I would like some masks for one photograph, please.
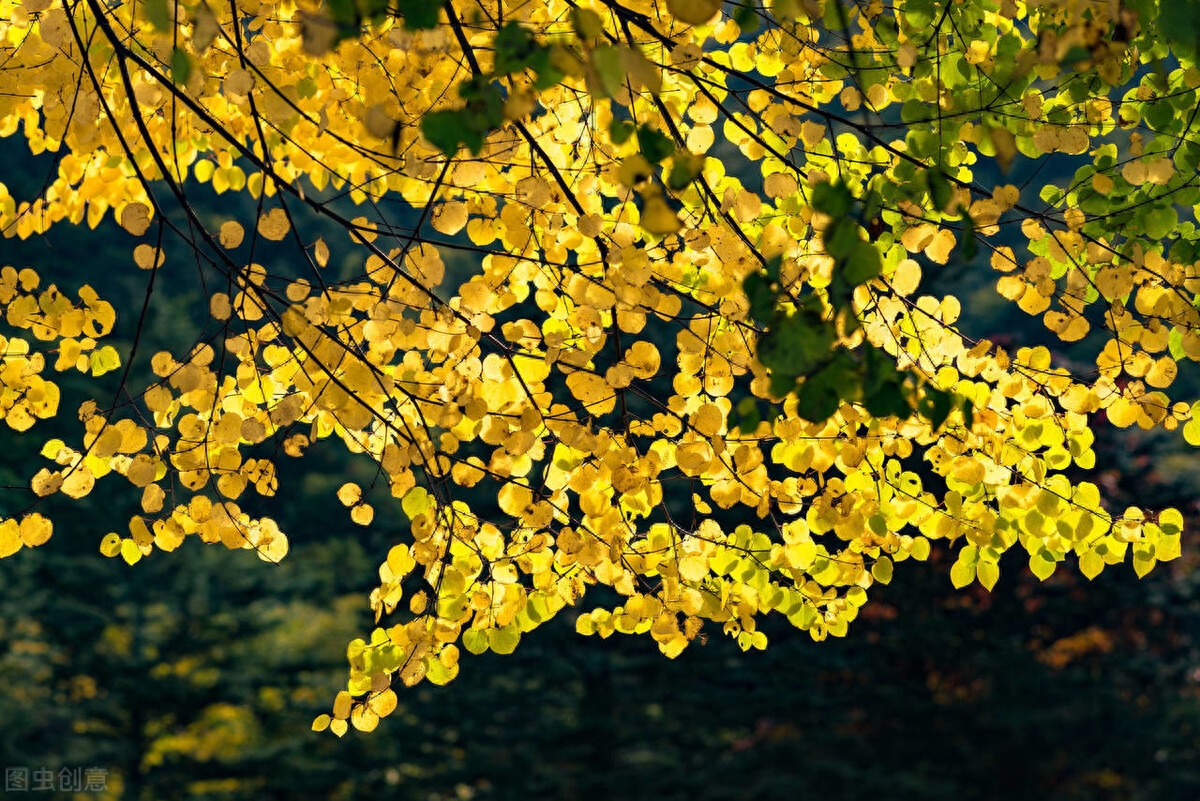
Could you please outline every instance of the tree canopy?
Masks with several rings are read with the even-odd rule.
[[[131,498],[128,530],[98,537],[101,553],[135,563],[192,537],[282,560],[291,537],[265,511],[269,497],[304,504],[280,464],[335,441],[371,469],[335,492],[352,526],[387,527],[393,536],[369,599],[378,627],[349,644],[350,680],[316,728],[369,730],[398,705],[392,683],[448,682],[459,673],[460,651],[511,653],[525,634],[568,609],[580,634],[648,633],[669,657],[719,630],[747,650],[768,645],[760,620],[775,613],[818,640],[842,635],[897,563],[949,550],[953,585],[995,585],[1002,560],[1046,579],[1070,556],[1087,579],[1128,559],[1139,576],[1179,555],[1184,515],[1173,509],[1112,508],[1091,471],[1097,427],[1161,429],[1200,445],[1200,406],[1186,368],[1200,357],[1197,238],[1195,8],[1182,0],[991,2],[780,0],[769,7],[704,0],[605,2],[143,2],[0,0],[0,136],[22,132],[34,153],[54,153],[54,170],[34,197],[14,197],[0,184],[0,228],[11,238],[113,218],[126,231],[142,300],[118,309],[91,286],[58,287],[53,263],[3,266],[0,293],[7,326],[0,411],[13,436],[34,437],[68,399],[82,427],[38,444],[46,465],[6,495],[0,557],[48,542],[53,528],[45,504],[101,491]],[[163,293],[188,286],[205,314],[194,342],[154,342],[146,323]],[[1001,333],[988,328],[989,293],[1037,320]],[[964,269],[996,283],[961,300],[945,292],[946,277]],[[60,373],[97,377],[103,399],[72,398]],[[215,218],[190,201],[205,192],[229,197]]]

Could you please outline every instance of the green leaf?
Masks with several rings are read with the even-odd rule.
[[[641,154],[651,163],[659,163],[674,152],[674,145],[670,138],[650,126],[642,125],[637,128],[638,143]]]
[[[556,85],[564,79],[565,73],[552,64],[551,51],[549,47],[539,46],[529,58],[529,67],[537,72],[537,77],[534,83],[534,89],[542,91]]]
[[[869,393],[864,392],[863,404],[871,415],[875,417],[882,417],[895,416],[906,420],[912,413],[912,407],[905,394],[903,383],[899,381],[885,383],[873,392]]]
[[[777,282],[780,277],[780,273],[782,265],[782,255],[775,255],[767,260],[764,267],[767,277],[773,282]]]
[[[570,13],[570,18],[574,29],[579,38],[585,40],[598,40],[604,36],[603,22],[596,12],[576,7]]]
[[[975,225],[973,219],[969,213],[964,212],[962,222],[962,231],[957,244],[957,249],[959,257],[964,261],[971,261],[977,253],[978,249],[978,243],[975,237]]]
[[[750,315],[753,320],[761,322],[769,319],[774,312],[776,300],[776,293],[771,287],[771,281],[767,276],[757,271],[749,274],[743,281],[743,289],[750,304]]]
[[[468,115],[467,122],[472,126],[472,130],[482,136],[503,124],[505,99],[499,83],[484,75],[480,75],[458,85],[458,93],[467,103],[466,111]]]
[[[737,416],[737,421],[732,427],[743,433],[751,433],[756,430],[762,418],[756,399],[748,396],[740,400],[735,408]]]
[[[953,188],[944,173],[939,169],[932,169],[926,172],[929,187],[930,197],[935,211],[940,211],[946,208],[953,196]]]
[[[735,6],[735,11],[733,17],[735,23],[743,34],[754,32],[758,27],[760,21],[757,4],[753,2],[745,2],[745,4]]]
[[[837,412],[843,399],[851,399],[861,392],[860,379],[852,360],[847,351],[838,351],[831,362],[808,376],[797,391],[797,414],[811,422],[820,422],[826,420]]]
[[[516,624],[510,624],[502,628],[487,629],[487,637],[489,646],[495,653],[505,655],[513,653],[519,643],[521,635],[520,631]]]
[[[825,231],[823,235],[826,252],[836,260],[841,260],[850,254],[856,244],[860,241],[858,224],[849,217],[842,216],[834,219],[832,223]]]
[[[614,144],[619,145],[624,144],[633,136],[636,131],[636,127],[632,122],[625,120],[621,120],[614,118],[611,122],[609,128],[610,139]]]
[[[964,426],[969,430],[973,429],[974,425],[975,410],[973,401],[964,396],[955,395],[955,400],[961,411]]]
[[[841,31],[847,27],[847,15],[839,0],[834,0],[825,3],[823,22],[826,28],[831,31]]]
[[[422,487],[415,487],[404,496],[401,502],[402,509],[411,520],[429,511],[435,504],[433,497]]]
[[[1065,195],[1061,188],[1051,185],[1046,185],[1040,190],[1039,195],[1040,199],[1046,203],[1052,205],[1056,205],[1062,200]]]
[[[933,430],[939,429],[948,417],[952,407],[952,394],[927,384],[924,389],[924,395],[917,401],[917,410],[920,415],[928,420]]]
[[[781,373],[795,377],[806,375],[827,359],[837,338],[832,322],[822,319],[819,314],[809,311],[803,311],[789,316],[777,315],[772,319],[771,326],[759,341],[757,358],[774,373]]]
[[[172,30],[172,23],[168,7],[167,0],[145,0],[145,14],[148,21],[159,31],[165,32]]]
[[[310,76],[302,79],[296,84],[296,88],[298,96],[303,99],[307,99],[312,97],[316,94],[318,87],[316,80]]]
[[[795,388],[799,377],[793,372],[780,370],[778,371],[772,371],[770,378],[770,392],[773,396],[782,397],[789,395]]]
[[[939,153],[942,143],[939,132],[928,128],[910,129],[906,137],[906,145],[909,153],[919,159],[931,159]],[[927,114],[926,110],[923,114]]]
[[[1174,154],[1173,161],[1178,171],[1182,173],[1189,174],[1200,167],[1200,144],[1189,140],[1182,141]]]
[[[698,177],[703,169],[704,159],[702,155],[692,154],[684,150],[678,150],[674,154],[666,182],[669,188],[676,191],[684,189]]]
[[[501,126],[504,120],[504,98],[498,83],[492,81],[486,76],[478,76],[458,85],[458,93],[466,102],[466,107],[455,110],[442,110],[427,112],[421,120],[421,130],[427,140],[447,156],[453,156],[461,145],[466,145],[475,155],[481,151],[487,135]]]
[[[863,205],[862,220],[867,221],[875,220],[880,217],[884,204],[883,198],[878,190],[871,188],[862,199]]]
[[[421,30],[437,28],[439,22],[439,12],[441,8],[441,4],[427,0],[397,0],[396,6],[398,15],[403,19],[403,27],[408,30]]]
[[[603,96],[612,97],[618,93],[625,79],[625,73],[619,48],[608,45],[604,45],[595,48],[592,52],[592,62],[597,74]]]
[[[860,285],[878,276],[882,270],[882,261],[877,249],[872,243],[857,239],[842,265],[842,274],[846,281],[853,285]]]
[[[326,4],[329,15],[338,25],[340,38],[347,38],[356,34],[361,24],[361,17],[354,0],[329,0]]]
[[[382,22],[386,15],[388,8],[388,4],[387,0],[356,0],[357,7],[362,17],[367,20],[373,23]]]
[[[893,575],[893,564],[890,558],[884,556],[880,556],[871,567],[871,572],[872,576],[878,583],[886,585],[891,582]]]
[[[186,84],[192,71],[192,64],[189,55],[179,47],[175,47],[172,52],[170,67],[172,82],[178,85]]]
[[[1067,50],[1060,60],[1062,66],[1070,68],[1082,61],[1089,60],[1093,57],[1090,49],[1082,45],[1074,45]]]
[[[455,154],[464,140],[463,133],[467,123],[463,110],[439,110],[425,113],[420,122],[422,133],[428,141],[444,154],[449,157]]]
[[[843,184],[820,183],[813,187],[812,202],[812,208],[831,217],[838,218],[847,215],[852,207],[853,199],[849,189]]]
[[[521,71],[531,65],[531,59],[540,47],[527,29],[515,21],[509,21],[496,34],[493,41],[495,53],[493,72],[498,77]]]
[[[477,655],[484,653],[488,647],[488,639],[486,630],[470,628],[462,633],[462,643],[464,647],[469,653]]]
[[[1140,216],[1139,222],[1147,237],[1155,240],[1164,238],[1178,226],[1179,222],[1177,211],[1173,205],[1150,207],[1145,209]]]

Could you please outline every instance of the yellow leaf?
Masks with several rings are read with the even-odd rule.
[[[242,242],[244,238],[244,230],[241,224],[236,221],[231,220],[223,223],[219,230],[218,240],[222,246],[227,249],[233,249],[238,247]]]
[[[104,536],[101,542],[100,549],[101,554],[107,557],[115,557],[121,552],[121,538],[118,534],[110,532]]]
[[[364,732],[371,732],[378,726],[379,720],[379,716],[373,711],[369,707],[360,705],[355,707],[351,714],[351,724],[358,730]]]
[[[708,561],[705,557],[697,555],[692,555],[680,559],[678,565],[679,577],[683,580],[693,582],[699,582],[709,575]]]
[[[508,515],[515,517],[521,516],[532,502],[532,492],[530,488],[521,484],[511,481],[502,485],[497,497],[499,508]]]
[[[788,173],[778,172],[768,175],[764,180],[764,194],[772,198],[780,198],[794,195],[798,190],[798,183],[795,177]]]
[[[1093,550],[1089,549],[1079,556],[1079,564],[1080,570],[1087,579],[1092,580],[1104,569],[1104,562],[1102,557]]]
[[[259,217],[257,228],[260,235],[271,241],[281,241],[286,237],[291,228],[290,222],[287,214],[282,208],[274,208]]]
[[[154,269],[162,265],[165,259],[165,253],[159,249],[143,243],[134,248],[133,255],[135,264],[141,269],[150,270]]]
[[[377,139],[390,140],[395,134],[399,123],[389,115],[384,104],[377,103],[367,109],[363,122],[368,134]]]
[[[1056,567],[1056,562],[1052,559],[1047,557],[1042,553],[1035,553],[1030,556],[1029,565],[1031,572],[1041,580],[1046,580],[1054,571]]]
[[[351,710],[353,699],[349,692],[342,691],[337,694],[333,707],[333,718],[337,720],[344,720],[349,717]]]
[[[1157,560],[1153,546],[1146,545],[1134,547],[1133,562],[1134,571],[1139,578],[1142,578],[1150,572],[1156,564]]]
[[[581,371],[576,371],[567,376],[566,383],[569,390],[574,397],[585,405],[587,413],[593,415],[600,415],[611,411],[615,406],[616,401],[615,392],[601,377],[589,372]]]
[[[999,568],[997,563],[990,561],[986,561],[980,560],[976,566],[976,571],[979,582],[986,589],[991,591],[999,577]]]
[[[21,549],[24,544],[20,534],[20,530],[19,525],[16,520],[11,519],[7,519],[0,523],[0,558],[5,558],[15,553]]]
[[[709,403],[700,407],[698,411],[692,415],[690,422],[697,432],[705,436],[715,436],[725,424],[725,414],[719,406],[713,403]]]
[[[92,375],[97,377],[106,373],[110,372],[119,368],[121,364],[119,355],[115,348],[111,346],[104,346],[91,354],[88,361]]]
[[[1140,405],[1122,396],[1116,398],[1106,411],[1107,416],[1110,422],[1119,428],[1127,428],[1137,422],[1142,413]]]
[[[122,539],[120,546],[120,555],[129,565],[133,565],[141,559],[143,555],[142,551],[133,539]]]
[[[952,475],[954,479],[968,484],[977,485],[983,482],[986,474],[985,465],[977,458],[966,456],[956,457],[952,465]]]
[[[913,294],[919,286],[922,277],[922,273],[919,264],[911,259],[903,259],[897,266],[895,272],[889,282],[896,293],[906,296]]]
[[[678,20],[690,25],[701,25],[711,20],[720,11],[722,0],[668,0],[667,5],[669,12]]]
[[[1173,383],[1178,373],[1178,365],[1173,357],[1168,354],[1156,360],[1145,376],[1146,383],[1157,388],[1166,388]]]
[[[340,502],[347,507],[351,507],[359,503],[362,497],[362,488],[357,484],[352,482],[348,482],[341,485],[337,492],[337,496]]]
[[[893,572],[893,565],[892,560],[885,556],[880,556],[871,567],[872,577],[879,583],[885,585],[891,583]]]
[[[60,490],[69,497],[76,499],[86,496],[94,486],[95,478],[89,469],[81,465],[73,469],[64,477]]]
[[[1002,172],[1007,172],[1017,153],[1017,148],[1015,136],[1005,128],[998,126],[987,128],[987,134],[996,154],[996,161]]]
[[[233,96],[243,96],[248,95],[255,85],[255,78],[248,70],[237,68],[230,71],[224,80],[224,89]]]
[[[976,571],[976,565],[960,558],[952,565],[950,577],[954,587],[960,589],[967,586],[975,579]]]
[[[353,522],[362,526],[366,526],[370,524],[374,517],[374,511],[372,506],[368,504],[363,503],[355,506],[351,509],[350,517]]]
[[[380,717],[385,717],[393,712],[398,707],[398,699],[396,694],[392,689],[388,688],[374,695],[369,699],[368,703],[373,711]]]
[[[1180,534],[1170,535],[1163,534],[1161,537],[1155,549],[1155,556],[1160,561],[1171,561],[1181,556],[1181,538]]]
[[[641,215],[641,225],[646,232],[655,236],[664,236],[675,233],[682,229],[683,224],[678,215],[668,204],[666,200],[660,195],[652,195],[645,198]]]
[[[19,528],[21,538],[24,544],[29,547],[35,547],[43,544],[49,540],[53,531],[52,522],[40,514],[35,512],[26,516],[21,520]]]
[[[141,236],[148,230],[150,223],[150,209],[145,203],[135,202],[126,206],[121,212],[119,219],[121,227],[135,236]]]
[[[148,514],[154,514],[162,510],[165,497],[165,491],[157,484],[150,483],[145,486],[142,494],[141,505],[143,511]]]
[[[59,490],[63,482],[62,472],[56,471],[52,473],[47,468],[42,468],[33,478],[31,482],[31,487],[37,496],[44,497],[53,494]]]
[[[514,652],[520,640],[521,632],[514,623],[502,628],[488,629],[487,637],[489,646],[494,653],[505,655]]]
[[[446,235],[455,235],[465,227],[469,219],[468,209],[465,203],[455,201],[445,203],[433,214],[432,223],[435,230]]]
[[[946,264],[955,246],[956,242],[954,235],[949,229],[939,229],[932,240],[923,250],[924,254],[932,261],[937,264]]]

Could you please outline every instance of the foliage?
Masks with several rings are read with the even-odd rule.
[[[905,0],[892,5],[782,0],[768,10],[701,0],[620,3],[448,4],[382,4],[16,2],[0,0],[0,136],[22,131],[34,152],[58,152],[57,174],[31,201],[0,191],[0,228],[23,239],[65,223],[97,225],[109,212],[137,241],[131,257],[144,276],[144,303],[129,309],[130,348],[110,345],[118,310],[87,285],[69,295],[42,279],[53,265],[4,267],[0,290],[8,327],[0,411],[14,433],[57,415],[63,394],[46,369],[120,378],[116,394],[78,407],[83,433],[44,441],[39,469],[0,523],[0,557],[46,543],[53,532],[43,499],[88,496],[100,480],[133,485],[141,510],[98,546],[131,564],[193,538],[282,560],[289,538],[257,502],[281,492],[279,463],[331,438],[373,468],[336,491],[353,524],[370,527],[395,497],[409,525],[385,555],[370,602],[379,627],[349,644],[350,681],[315,727],[372,729],[399,704],[391,683],[448,682],[458,674],[460,651],[511,653],[526,633],[573,606],[580,634],[648,633],[669,657],[717,626],[745,650],[767,646],[761,619],[774,612],[818,640],[842,635],[898,561],[929,559],[934,541],[951,546],[953,584],[995,586],[1005,554],[1022,551],[1033,574],[1045,580],[1072,554],[1088,579],[1131,556],[1138,575],[1180,555],[1182,514],[1111,508],[1088,478],[1097,426],[1166,430],[1200,444],[1200,407],[1169,393],[1183,364],[1200,359],[1200,314],[1196,307],[1196,70],[1193,51],[1153,0],[1118,3]],[[995,290],[1048,329],[1015,349],[980,336],[957,298],[932,291],[938,271],[984,258],[999,275]],[[165,281],[197,275],[211,320],[195,347],[158,352],[141,325]],[[221,220],[203,219],[189,201],[200,184],[253,199]],[[1069,357],[1041,342],[1077,343]],[[446,260],[472,254],[474,270]]]

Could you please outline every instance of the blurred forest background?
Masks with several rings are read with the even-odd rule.
[[[373,473],[326,442],[315,447],[303,473],[281,473],[281,495],[251,512],[275,517],[293,542],[290,556],[278,566],[190,538],[176,554],[157,553],[133,566],[99,555],[99,540],[137,513],[136,495],[93,493],[81,501],[46,500],[57,531],[50,544],[0,561],[0,765],[30,769],[105,768],[107,791],[73,796],[96,799],[414,799],[771,799],[789,797],[915,801],[1054,798],[1063,801],[1200,799],[1200,575],[1195,521],[1200,495],[1200,458],[1176,437],[1109,427],[1096,421],[1098,470],[1110,507],[1175,505],[1189,514],[1184,556],[1139,581],[1129,566],[1107,570],[1092,583],[1067,568],[1040,584],[1018,560],[1005,559],[996,592],[952,590],[944,550],[925,564],[904,564],[891,585],[877,589],[847,639],[820,642],[769,619],[770,649],[744,654],[715,630],[673,662],[661,657],[650,638],[581,638],[569,610],[527,638],[513,656],[465,657],[461,676],[449,686],[399,690],[401,707],[372,734],[313,734],[308,726],[346,683],[345,644],[372,628],[366,597],[389,546],[403,537],[400,514],[382,508],[370,529],[352,525],[334,493],[348,479],[370,485]],[[69,294],[88,282],[118,308],[117,346],[127,355],[148,275],[131,267],[132,238],[108,221],[94,231],[63,226],[30,241],[0,240],[0,263],[36,267]],[[210,331],[197,268],[176,245],[158,276],[143,348],[183,351]],[[1028,331],[1019,344],[1051,343],[1041,325],[995,295],[985,254],[977,264],[952,264],[927,279],[925,289],[962,298],[970,333],[1007,343],[997,332]],[[0,514],[23,506],[42,443],[60,433],[49,420],[23,436],[5,436],[0,467]],[[6,182],[16,198],[32,198],[49,174],[50,163],[11,141],[0,143]],[[116,372],[98,381],[64,375],[64,415],[89,396],[105,402],[119,391]],[[206,221],[250,198],[213,195],[209,187],[190,187],[189,196]],[[1178,385],[1186,397],[1200,396],[1200,380],[1184,375]],[[446,253],[450,271],[474,269],[464,254]],[[254,257],[271,267],[272,252],[259,250]]]

